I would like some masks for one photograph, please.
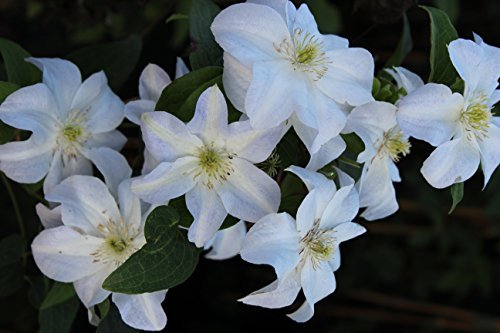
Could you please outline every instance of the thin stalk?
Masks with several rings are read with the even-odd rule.
[[[13,205],[14,210],[19,229],[20,232],[22,237],[26,240],[26,231],[24,223],[22,216],[20,212],[19,206],[16,198],[9,181],[3,173],[0,173],[2,180],[3,181],[8,193]]]

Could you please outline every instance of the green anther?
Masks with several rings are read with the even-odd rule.
[[[126,249],[128,245],[126,241],[122,239],[115,239],[113,238],[108,240],[108,243],[112,250],[113,250],[117,253],[121,253],[122,252]]]
[[[306,45],[299,45],[303,48],[297,48],[296,53],[296,61],[301,64],[307,65],[312,63],[318,56],[319,52],[317,47],[313,44],[308,44]]]
[[[70,125],[69,125],[65,127],[63,131],[63,134],[66,139],[71,142],[77,142],[81,136],[82,135],[82,131],[81,127]]]
[[[202,149],[199,154],[199,165],[204,172],[208,174],[212,174],[217,172],[220,167],[222,163],[222,159],[218,151],[211,147],[205,147],[205,149]]]
[[[322,237],[321,237],[314,239],[309,243],[309,247],[311,251],[317,260],[329,260],[333,252],[333,246],[332,242],[328,239],[322,239]]]

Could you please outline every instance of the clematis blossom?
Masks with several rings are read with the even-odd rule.
[[[223,82],[228,96],[235,107],[247,114],[253,127],[261,129],[274,127],[284,122],[288,125],[292,125],[312,156],[311,170],[322,163],[326,164],[340,155],[345,148],[345,142],[338,136],[347,121],[341,105],[356,106],[373,100],[371,93],[374,66],[372,56],[367,50],[359,48],[349,48],[347,40],[338,36],[320,34],[315,20],[305,3],[297,9],[290,1],[282,0],[261,1],[253,0],[245,3],[232,5],[224,10],[215,18],[211,28],[216,40],[224,50],[224,65]]]
[[[186,206],[195,219],[188,232],[188,239],[199,247],[203,247],[215,234],[228,214],[253,223],[266,214],[276,212],[280,201],[280,189],[276,182],[264,172],[253,165],[263,161],[270,155],[281,137],[282,127],[263,130],[256,130],[251,127],[249,121],[240,121],[228,124],[227,106],[223,95],[217,86],[212,86],[202,93],[197,103],[195,113],[191,121],[186,124],[167,112],[152,112],[143,114],[141,127],[147,150],[161,163],[149,173],[136,179],[132,184],[132,190],[143,200],[152,204],[162,204],[186,193]]]
[[[42,70],[44,82],[22,88],[7,97],[0,107],[0,119],[11,126],[32,132],[31,136],[25,141],[10,142],[0,146],[0,169],[10,178],[21,183],[35,183],[45,178],[43,188],[45,193],[65,178],[77,174],[92,175],[92,163],[97,159],[118,158],[118,152],[126,142],[126,137],[115,128],[123,121],[123,103],[108,87],[106,75],[102,71],[92,75],[82,82],[80,71],[73,63],[62,59],[28,58],[27,60]],[[95,151],[99,147],[106,147],[110,149]]]
[[[31,246],[35,262],[41,271],[48,277],[57,281],[73,283],[77,294],[85,306],[89,309],[105,300],[111,293],[101,287],[104,280],[118,267],[145,244],[144,225],[147,214],[141,210],[140,200],[130,192],[130,179],[124,180],[119,186],[116,200],[103,182],[94,177],[77,175],[68,178],[54,188],[46,195],[46,199],[60,204],[49,217],[53,219],[59,214],[61,220],[59,224],[55,223],[50,228],[43,231],[35,238]],[[135,295],[112,293],[112,300],[116,304],[125,323],[133,328],[158,331],[165,327],[167,319],[161,305],[166,295],[165,291]],[[40,217],[47,225],[47,214]]]
[[[256,264],[266,264],[274,267],[278,279],[269,285],[241,299],[243,303],[270,308],[280,308],[292,304],[301,288],[306,299],[300,308],[288,316],[297,322],[305,322],[314,315],[314,304],[333,292],[336,288],[335,272],[340,266],[339,244],[366,232],[365,228],[351,221],[356,216],[359,207],[358,194],[353,184],[336,189],[335,183],[321,174],[293,166],[287,169],[299,176],[310,190],[298,209],[296,219],[286,213],[264,215],[250,230],[245,238],[240,256],[246,261]]]
[[[396,117],[397,108],[391,104],[383,102],[371,102],[355,108],[348,117],[348,125],[363,141],[365,149],[358,157],[358,162],[364,164],[358,185],[361,207],[367,207],[361,216],[368,220],[374,220],[386,217],[397,211],[398,207],[393,182],[401,181],[396,163],[410,151],[410,144],[408,140],[408,136],[403,133],[397,124]]]
[[[465,84],[464,94],[454,93],[446,85],[430,83],[414,91],[399,102],[398,121],[404,132],[418,139],[424,140],[437,148],[431,154],[424,163],[421,169],[423,176],[433,187],[442,188],[465,181],[474,175],[480,163],[484,174],[484,187],[500,162],[500,118],[492,115],[492,108],[500,99],[500,92],[497,88],[500,75],[500,49],[484,43],[476,34],[475,41],[458,39],[449,44],[448,49],[452,63]]]

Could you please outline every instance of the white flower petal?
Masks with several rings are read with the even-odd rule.
[[[187,125],[190,132],[197,135],[199,137],[206,143],[219,143],[220,140],[227,135],[228,117],[227,105],[224,96],[216,84],[214,86],[207,88],[200,96],[197,102],[195,112],[193,117]]]
[[[57,132],[57,105],[53,95],[46,85],[42,84],[36,84],[31,86],[25,87],[18,90],[9,95],[0,106],[0,119],[5,123],[16,128],[32,131],[38,136],[48,138],[55,140],[55,136]]]
[[[245,112],[248,116],[253,127],[256,128],[271,128],[279,125],[290,117],[293,113],[306,107],[307,103],[307,98],[306,81],[302,79],[298,73],[293,72],[288,63],[282,60],[276,60],[276,61],[260,62],[253,65],[252,76],[252,80],[248,89],[245,101]]]
[[[40,69],[43,73],[43,83],[49,87],[55,97],[58,107],[52,112],[56,112],[61,119],[64,119],[69,110],[74,97],[81,84],[81,75],[77,66],[71,62],[66,60],[55,58],[28,58],[27,61],[32,63]]]
[[[327,261],[321,261],[317,266],[313,266],[313,262],[310,260],[306,260],[301,272],[301,283],[303,291],[307,301],[313,309],[314,308],[314,304],[335,291],[336,287],[336,282],[335,277]]]
[[[494,125],[490,125],[491,127],[489,128],[487,137],[482,140],[483,141],[478,141],[480,147],[481,159],[481,164],[484,175],[484,186],[486,186],[491,176],[498,166],[500,162],[500,129]]]
[[[391,69],[386,69],[384,70],[393,77],[397,84],[397,88],[404,88],[407,94],[408,94],[417,89],[423,86],[424,84],[423,80],[416,74],[403,67],[395,67]]]
[[[212,24],[211,29],[218,44],[227,52],[228,52],[246,66],[249,66],[257,61],[264,61],[273,59],[279,57],[274,45],[278,45],[287,38],[290,38],[290,34],[286,24],[278,12],[266,6],[249,3],[231,5],[221,12],[214,20]]]
[[[141,203],[139,199],[136,195],[132,193],[131,186],[131,179],[126,179],[120,183],[118,189],[118,199],[119,207],[120,211],[125,223],[129,226],[130,234],[136,234],[140,233],[143,229],[142,222],[142,218]]]
[[[56,150],[51,163],[43,185],[43,189],[44,193],[49,193],[53,187],[59,184],[63,180],[73,175],[92,175],[92,166],[90,161],[83,155],[68,155],[60,150]]]
[[[300,279],[297,273],[297,269],[290,272],[280,280],[276,280],[267,286],[259,290],[253,292],[247,296],[239,300],[240,301],[246,304],[259,306],[267,308],[279,308],[287,306],[293,303],[297,296],[300,290]]]
[[[253,163],[259,163],[267,159],[282,137],[283,129],[281,125],[274,128],[260,130],[252,128],[249,120],[230,123],[228,127],[228,132],[226,147],[229,151],[236,153],[239,158],[245,159]]]
[[[113,293],[112,298],[113,301],[117,306],[123,321],[129,326],[137,329],[149,331],[159,331],[165,328],[167,321],[166,315],[161,305],[165,298],[167,291],[159,291],[151,293],[147,293],[136,295],[128,295],[116,293]]]
[[[366,229],[362,226],[356,223],[351,222],[347,222],[337,225],[334,229],[335,233],[335,237],[338,244],[342,242],[347,241],[356,237],[366,232]]]
[[[245,160],[235,157],[232,161],[233,170],[226,180],[215,188],[221,199],[228,213],[240,219],[251,222],[255,222],[266,214],[277,212],[281,198],[280,189],[278,185],[272,178],[252,164]]]
[[[349,186],[341,187],[334,195],[324,210],[320,223],[321,228],[330,229],[342,223],[352,221],[356,215],[359,209],[359,196],[353,184]]]
[[[113,130],[120,125],[124,118],[124,105],[120,98],[112,92],[108,85],[106,75],[102,71],[92,75],[84,81],[78,90],[71,105],[71,110],[86,118],[86,122],[87,130],[93,133],[101,133]]]
[[[312,153],[309,161],[306,168],[310,170],[316,171],[322,168],[331,162],[336,159],[344,152],[346,148],[346,144],[340,135],[338,135],[322,145],[316,153]]]
[[[243,260],[255,264],[264,264],[273,266],[276,272],[278,279],[284,277],[286,273],[294,269],[300,260],[300,237],[296,230],[295,222],[289,214],[285,213],[270,214],[262,218],[250,229],[245,238],[240,254]]]
[[[312,229],[314,223],[321,218],[326,207],[327,207],[335,192],[334,185],[322,187],[317,187],[311,190],[307,196],[304,199],[298,208],[296,218],[297,230],[301,237],[304,237],[310,229]]]
[[[329,51],[339,49],[347,49],[349,45],[349,41],[345,38],[330,34],[325,34],[327,35],[322,35],[322,40],[324,48],[325,51]]]
[[[461,137],[445,143],[436,148],[430,156],[425,161],[420,171],[429,184],[436,188],[444,188],[450,186],[455,183],[463,182],[470,178],[476,171],[479,165],[480,159],[479,150],[476,143],[470,141],[465,137]]]
[[[140,76],[139,81],[139,95],[142,100],[148,100],[156,102],[158,101],[164,88],[172,82],[168,74],[161,68],[157,65],[150,63],[145,67]]]
[[[301,323],[305,322],[309,320],[313,317],[314,313],[314,307],[306,300],[296,311],[292,313],[287,315],[288,317],[297,322]]]
[[[329,189],[332,188],[332,196],[336,189],[335,183],[322,174],[309,170],[296,166],[292,165],[285,170],[293,173],[299,177],[304,183],[309,191],[311,191],[316,188],[325,187]]]
[[[446,86],[441,84],[429,83],[407,95],[400,100],[397,115],[397,119],[402,131],[408,135],[427,142],[434,146],[437,146],[449,140],[456,132],[459,120],[460,114],[464,104],[463,98],[459,93],[454,93]]]
[[[141,170],[141,175],[144,175],[151,172],[152,170],[158,166],[161,162],[154,158],[155,157],[151,154],[147,148],[145,148],[144,151],[144,161],[143,166]]]
[[[99,271],[91,275],[86,276],[74,282],[74,287],[77,294],[80,300],[81,300],[85,307],[89,308],[102,302],[111,294],[111,292],[103,289],[102,285],[104,281],[111,273],[114,269],[114,265],[109,265]]]
[[[103,263],[94,259],[96,258],[90,254],[97,251],[104,241],[102,238],[98,238],[75,231],[73,228],[66,226],[59,227],[43,230],[33,241],[31,246],[34,260],[43,274],[52,279],[63,282],[72,282],[87,276],[94,274],[105,267]]]
[[[223,81],[224,89],[227,96],[236,109],[244,112],[246,94],[252,79],[252,71],[250,67],[247,67],[242,64],[235,58],[225,51],[223,57],[224,62]]]
[[[107,147],[91,149],[88,153],[88,157],[101,173],[104,177],[107,186],[112,194],[116,197],[118,193],[118,187],[123,180],[130,178],[132,174],[132,170],[125,157],[118,152]]]
[[[177,57],[176,64],[175,79],[177,79],[181,77],[190,72],[184,61],[179,57]]]
[[[85,146],[87,149],[103,147],[108,147],[114,150],[119,151],[123,148],[127,141],[126,136],[121,133],[121,132],[117,130],[107,132],[99,133],[94,133],[90,139],[86,143],[85,141]]]
[[[187,156],[179,159],[172,163],[167,162],[163,162],[150,173],[144,176],[135,179],[132,183],[132,191],[143,200],[149,203],[156,204],[164,204],[171,199],[181,196],[193,188],[196,184],[195,173],[198,167],[198,161],[195,157]]]
[[[366,49],[356,48],[349,48],[347,49],[339,49],[326,52],[327,57],[332,60],[325,75],[321,79],[316,82],[317,86],[327,95],[334,99],[338,103],[343,104],[348,103],[354,106],[360,105],[374,100],[371,93],[372,88],[374,71],[374,63],[372,55]]]
[[[214,237],[211,246],[211,250],[204,256],[207,258],[213,260],[223,260],[231,258],[239,254],[245,237],[247,232],[246,226],[244,221],[240,221],[232,226],[228,228],[218,231]]]
[[[294,31],[292,26],[297,10],[293,4],[293,3],[287,0],[247,0],[247,3],[251,3],[268,6],[276,11],[282,18],[284,22],[287,22],[290,31]]]
[[[214,190],[208,189],[204,184],[197,184],[193,189],[186,193],[186,205],[194,220],[188,231],[188,239],[198,247],[203,247],[216,233],[219,229],[227,215],[226,210],[217,194]]]
[[[35,207],[38,216],[45,229],[57,227],[63,225],[62,221],[61,210],[60,206],[56,206],[56,207],[51,209],[47,207],[42,203],[38,203]]]
[[[188,155],[196,155],[198,148],[204,145],[199,138],[190,133],[186,125],[176,117],[166,112],[147,112],[141,117],[142,123],[141,127],[143,138],[147,148],[150,152],[157,160],[171,162],[182,156]]]
[[[305,32],[308,32],[314,35],[319,35],[318,28],[314,17],[308,8],[307,4],[301,4],[297,10],[295,15],[293,29],[300,29]]]
[[[72,226],[83,230],[86,234],[99,237],[103,235],[103,228],[108,225],[109,221],[119,222],[122,218],[115,201],[104,183],[97,178],[88,176],[81,176],[77,175],[66,179],[61,183],[53,188],[50,192],[46,194],[46,199],[52,202],[61,203],[61,210],[63,222],[66,226]]]
[[[37,143],[36,138],[32,135],[27,141],[10,142],[0,146],[0,170],[6,174],[10,178],[19,183],[35,183],[41,180],[48,172],[52,158],[53,142],[47,142]]]
[[[142,121],[140,120],[143,113],[156,111],[155,110],[156,103],[151,100],[135,100],[129,102],[125,105],[124,112],[125,117],[134,124],[141,125]]]

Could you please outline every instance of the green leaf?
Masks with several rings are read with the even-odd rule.
[[[99,311],[99,314],[100,318],[104,318],[109,312],[109,311],[111,304],[109,298],[107,298],[102,302],[96,305]]]
[[[134,36],[127,39],[110,43],[89,46],[74,52],[68,55],[67,59],[73,61],[81,70],[83,77],[87,77],[92,74],[102,70],[106,73],[110,87],[117,92],[125,82],[137,64],[142,50],[142,40],[138,37]]]
[[[200,250],[187,240],[186,233],[178,227],[179,223],[179,216],[173,207],[161,206],[151,212],[146,221],[145,228],[145,235],[147,243],[104,281],[103,288],[115,292],[130,294],[150,292],[167,289],[182,283],[192,274],[198,262]]]
[[[452,199],[452,205],[450,210],[447,214],[451,214],[459,203],[462,201],[464,194],[464,184],[462,181],[461,183],[457,183],[452,185],[450,188]]]
[[[446,13],[439,9],[431,7],[421,6],[430,15],[431,29],[431,45],[430,60],[431,72],[428,80],[429,82],[442,83],[449,86],[455,83],[457,77],[457,73],[452,64],[449,55],[447,47],[450,42],[458,38],[458,35],[455,29]]]
[[[166,21],[165,22],[167,25],[170,22],[178,20],[184,20],[189,18],[189,16],[185,14],[177,13],[175,13],[168,17]]]
[[[118,310],[115,305],[111,305],[106,316],[102,319],[97,328],[96,333],[130,333],[143,332],[130,327],[125,324],[122,320]]]
[[[24,285],[23,270],[21,260],[26,249],[26,243],[21,236],[17,234],[13,234],[4,238],[0,241],[0,297],[4,297],[13,294]]]
[[[219,7],[209,0],[193,0],[189,16],[190,35],[192,40],[194,43],[195,51],[190,54],[190,63],[192,68],[196,69],[209,66],[222,66],[222,57],[223,51],[215,41],[215,39],[211,31],[210,27],[215,17],[220,11]]]
[[[40,311],[39,316],[40,331],[43,333],[51,333],[55,332],[60,333],[69,333],[71,329],[74,320],[78,311],[80,304],[79,300],[73,296],[65,301],[44,309]]]
[[[196,103],[200,95],[204,90],[213,85],[222,81],[222,67],[208,67],[193,71],[175,80],[163,90],[159,100],[156,105],[156,110],[166,111],[174,115],[185,122],[189,121],[192,117],[194,113]]]
[[[348,134],[341,134],[342,139],[346,142],[347,147],[346,150],[351,152],[356,155],[359,155],[365,148],[363,141],[355,134],[354,133],[350,133]]]
[[[16,43],[0,37],[0,53],[2,56],[9,82],[22,86],[31,85],[41,81],[41,72],[32,64],[25,61],[25,59],[31,56],[29,53]]]
[[[43,310],[65,302],[76,295],[74,288],[72,283],[67,283],[55,282],[40,307],[40,310]]]
[[[311,0],[306,2],[319,25],[323,34],[337,34],[341,30],[342,26],[342,14],[337,5],[327,0]]]
[[[410,27],[408,18],[407,18],[406,13],[403,17],[403,30],[399,41],[395,51],[391,56],[386,63],[384,67],[400,66],[408,54],[412,49],[413,45]]]

